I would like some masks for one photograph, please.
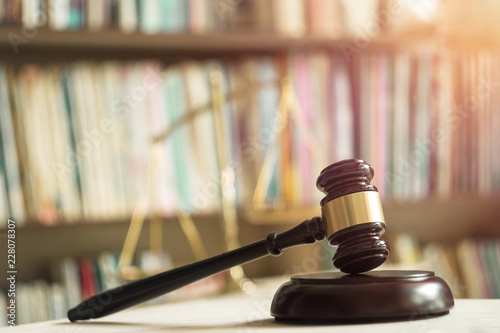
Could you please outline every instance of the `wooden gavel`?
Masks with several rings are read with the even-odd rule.
[[[172,291],[201,279],[235,266],[269,255],[277,256],[286,248],[297,245],[313,243],[326,237],[331,245],[338,247],[333,258],[334,266],[347,273],[359,273],[368,271],[377,267],[384,263],[389,253],[389,245],[379,237],[385,232],[385,223],[380,198],[376,187],[370,184],[374,174],[370,165],[360,159],[349,159],[330,165],[322,171],[317,181],[317,188],[327,195],[321,200],[322,218],[316,217],[305,221],[288,231],[279,234],[274,232],[269,234],[265,239],[207,259],[145,278],[98,294],[89,298],[68,311],[68,320],[73,321],[102,317],[122,310]]]

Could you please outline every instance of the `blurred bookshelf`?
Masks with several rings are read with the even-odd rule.
[[[488,23],[488,18],[462,1],[453,12],[447,3],[416,10],[404,2],[380,1],[254,1],[236,0],[171,2],[172,13],[186,13],[182,22],[174,18],[166,27],[156,15],[165,10],[159,2],[113,1],[73,1],[56,20],[51,11],[57,1],[34,1],[24,17],[21,8],[30,2],[12,0],[0,3],[0,78],[1,220],[9,216],[17,221],[19,281],[30,291],[50,288],[40,300],[65,297],[69,290],[84,287],[64,284],[70,278],[89,280],[89,259],[103,277],[109,268],[99,268],[99,258],[116,266],[111,254],[121,251],[140,194],[147,191],[144,227],[138,241],[138,250],[148,252],[154,215],[161,217],[163,243],[170,258],[143,259],[177,265],[197,260],[176,215],[178,207],[191,215],[209,256],[225,251],[222,177],[229,177],[241,244],[246,244],[320,214],[319,201],[322,196],[315,188],[315,179],[324,166],[344,158],[363,158],[375,168],[374,184],[380,188],[395,263],[435,270],[456,283],[455,295],[462,297],[499,297],[500,249],[495,243],[500,237],[500,155],[498,148],[500,90],[499,33],[484,34],[492,28],[483,22],[473,34],[454,23],[466,11]],[[291,250],[276,261],[270,257],[245,266],[249,277],[283,273],[312,257],[315,247]],[[216,89],[220,89],[222,126],[216,127]],[[45,315],[21,318],[25,322],[47,319]],[[330,257],[315,268],[331,268]],[[444,20],[438,19],[443,11],[453,13]],[[472,249],[478,259],[471,257],[461,258]],[[101,289],[117,282],[100,282]],[[219,290],[220,281],[214,281],[214,290]],[[215,138],[222,133],[222,147]],[[52,309],[59,317],[64,309]],[[485,8],[498,5],[485,1]],[[53,286],[39,280],[60,283]],[[221,79],[217,88],[214,77]]]

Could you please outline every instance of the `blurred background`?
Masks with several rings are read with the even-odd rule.
[[[67,309],[94,293],[160,271],[199,260],[264,238],[271,231],[281,232],[320,213],[321,192],[316,189],[316,179],[323,167],[345,158],[362,158],[376,170],[373,182],[382,196],[391,254],[384,268],[433,270],[447,281],[456,297],[500,298],[500,138],[500,36],[496,22],[500,9],[498,1],[381,0],[5,0],[0,3],[0,240],[3,262],[7,263],[9,219],[15,222],[17,324],[64,317]],[[335,250],[325,242],[287,250],[280,258],[265,258],[206,279],[164,297],[163,302],[220,294],[230,289],[254,290],[252,279],[334,269],[330,261]],[[8,280],[1,280],[0,303],[7,302]]]

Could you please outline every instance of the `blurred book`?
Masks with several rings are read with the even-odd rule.
[[[52,264],[51,270],[52,280],[62,285],[64,289],[65,302],[69,307],[77,305],[82,299],[82,294],[80,286],[80,277],[78,268],[78,264],[76,260],[72,258],[66,258],[58,262]]]
[[[0,65],[0,116],[1,120],[0,125],[0,217],[2,221],[0,225],[5,227],[7,222],[7,218],[15,219],[19,226],[23,225],[26,219],[25,206],[21,181],[21,172],[17,147],[10,96],[8,85],[7,71],[5,67]]]
[[[462,298],[466,296],[464,283],[458,267],[457,252],[454,246],[448,244],[446,245],[435,242],[431,242],[424,247],[422,253],[422,260],[428,264],[432,271],[434,271],[436,275],[442,278],[446,281],[450,288],[454,297],[457,298]]]
[[[7,297],[6,293],[1,289],[0,290],[0,327],[7,326],[7,321],[12,319],[7,316],[8,312],[7,307],[10,305],[6,302],[10,301]]]
[[[80,286],[82,295],[82,299],[86,299],[96,294],[98,289],[97,283],[96,272],[92,263],[88,258],[84,258],[79,260],[78,264],[79,268]]]
[[[375,38],[380,29],[380,25],[378,21],[379,5],[379,1],[365,0],[339,0],[340,4],[340,9],[342,13],[343,21],[343,36],[350,37],[359,37],[361,41],[365,43],[371,39]]]
[[[279,34],[292,37],[303,37],[306,32],[305,1],[303,0],[272,0],[273,6],[272,10],[273,16],[273,22],[275,31]]]
[[[341,10],[340,1],[338,0],[307,0],[309,1],[304,1],[307,26],[309,35],[314,36],[331,38],[333,39],[342,37],[343,30],[342,29],[342,22],[343,18]]]
[[[20,25],[23,19],[22,15],[22,11],[23,1],[21,0],[9,0],[0,2],[0,23],[7,25]]]

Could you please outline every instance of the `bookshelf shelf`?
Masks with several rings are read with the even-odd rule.
[[[44,28],[28,33],[34,35],[30,38],[19,28],[0,27],[0,34],[3,47],[10,46],[9,35],[13,34],[27,38],[26,47],[57,47],[72,48],[76,47],[89,48],[121,49],[144,48],[172,52],[249,52],[275,51],[295,47],[330,46],[339,40],[320,38],[293,38],[281,37],[269,34],[250,32],[222,33],[224,32],[198,34],[192,33],[183,33],[167,34],[163,33],[153,34],[146,34],[138,32],[128,33],[116,30],[91,31],[87,30],[73,31],[56,31]]]
[[[58,60],[65,57],[74,58],[113,58],[134,59],[140,57],[168,59],[173,59],[190,57],[195,58],[226,57],[230,55],[276,53],[297,49],[325,49],[342,51],[342,46],[358,47],[361,51],[366,50],[396,48],[419,48],[423,46],[439,45],[430,39],[433,34],[432,30],[404,36],[389,36],[379,35],[369,40],[360,40],[353,38],[347,38],[339,39],[313,36],[293,37],[282,36],[271,33],[245,31],[204,33],[146,34],[140,32],[126,33],[119,30],[113,30],[91,31],[87,30],[59,31],[43,28],[28,31],[18,27],[0,26],[0,48],[3,60],[28,60],[47,59]]]
[[[412,232],[422,243],[435,242],[453,243],[465,238],[487,238],[500,237],[500,226],[497,222],[498,208],[500,201],[500,196],[490,197],[474,197],[470,198],[464,197],[452,199],[439,199],[410,203],[401,203],[389,202],[384,204],[384,211],[387,222],[389,235],[407,232]]]
[[[388,224],[388,233],[393,234],[408,231],[414,232],[422,242],[437,241],[457,241],[465,236],[472,237],[500,236],[500,224],[496,223],[497,219],[500,196],[488,197],[463,197],[451,199],[431,199],[420,201],[397,202],[393,201],[383,202],[384,215]],[[299,223],[304,220],[321,215],[320,207],[311,207],[311,208],[289,211],[257,212],[240,209],[238,214],[240,220],[254,226],[266,226],[270,228],[288,227]],[[114,225],[128,226],[130,219],[115,219],[103,221],[79,221],[68,223],[62,221],[55,225],[46,226],[36,222],[29,222],[20,229],[36,233],[46,230],[81,228],[91,229],[99,226]],[[205,214],[195,214],[197,222],[221,221],[221,214]],[[177,223],[178,219],[171,216],[164,216],[161,220],[168,225]]]
[[[388,225],[387,232],[389,236],[410,231],[423,243],[434,241],[443,242],[456,242],[465,237],[477,238],[500,237],[500,224],[497,223],[498,207],[500,200],[499,195],[489,197],[463,197],[452,199],[430,199],[421,201],[405,202],[388,201],[383,203],[384,214]],[[259,213],[244,211],[242,215],[246,222],[258,225],[268,225],[295,224],[301,221],[321,214],[319,207],[302,210],[298,212],[273,212],[266,216],[265,212]]]

